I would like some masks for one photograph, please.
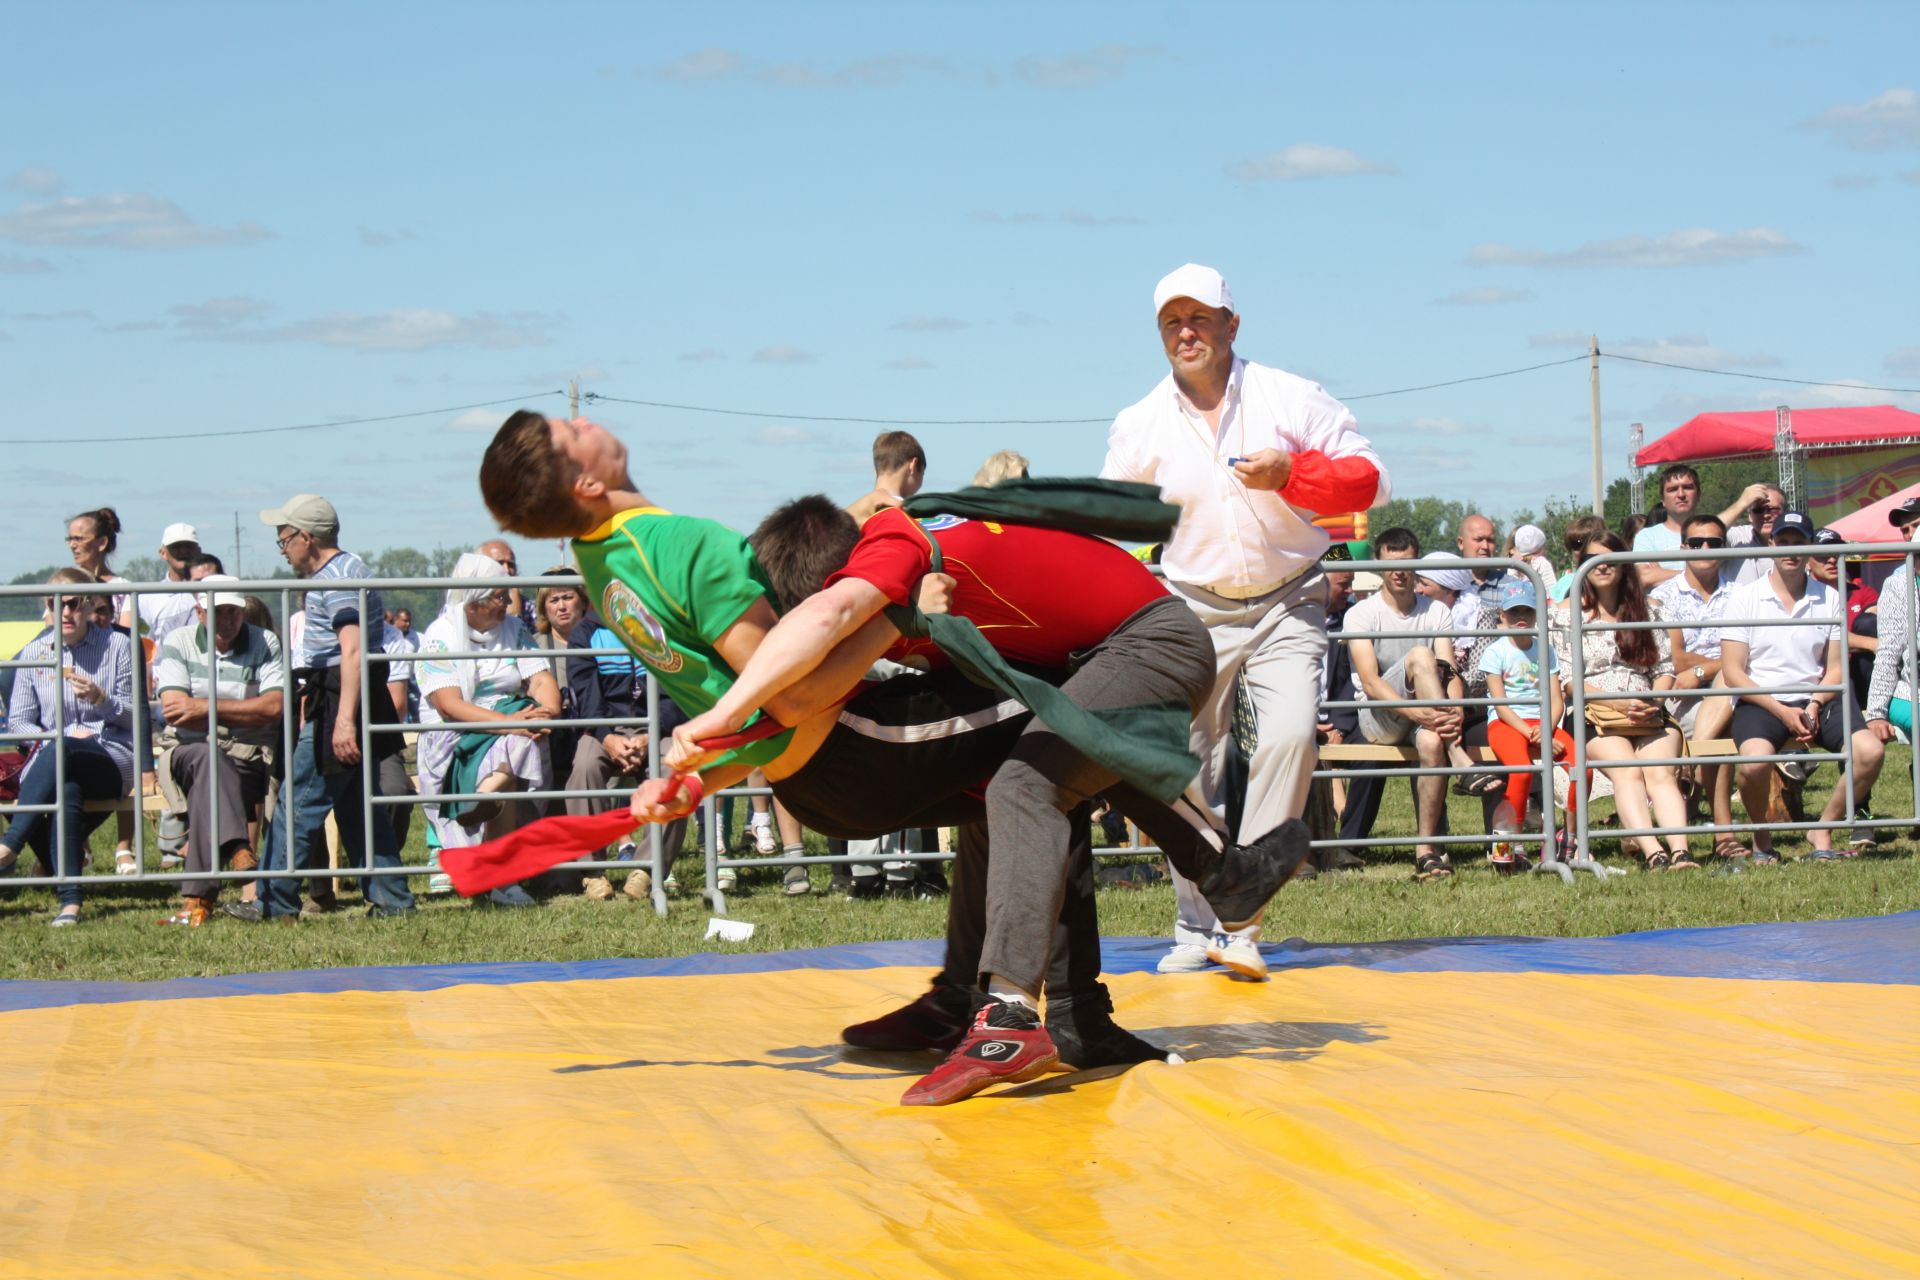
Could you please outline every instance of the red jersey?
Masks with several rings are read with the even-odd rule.
[[[1050,667],[1066,667],[1072,654],[1095,647],[1141,607],[1168,594],[1162,583],[1128,552],[1102,539],[1070,532],[945,515],[918,522],[897,509],[885,509],[868,519],[845,567],[828,579],[828,586],[844,578],[857,578],[878,587],[894,605],[912,604],[920,578],[932,570],[931,549],[937,537],[945,572],[956,580],[952,612],[973,622],[996,650],[1007,658]],[[885,656],[901,663],[917,656],[939,665],[945,659],[928,638],[902,637]]]

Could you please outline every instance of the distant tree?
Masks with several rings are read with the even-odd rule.
[[[157,582],[166,578],[168,571],[165,562],[157,556],[140,556],[125,561],[114,569],[120,576],[132,582]]]
[[[37,622],[43,619],[43,607],[39,591],[0,597],[0,621],[24,621]],[[8,582],[9,586],[45,584],[58,565],[49,565],[14,577]]]
[[[1374,539],[1389,528],[1402,527],[1410,529],[1419,540],[1423,554],[1432,552],[1453,553],[1459,524],[1472,511],[1464,502],[1436,497],[1396,498],[1369,513],[1368,527]]]

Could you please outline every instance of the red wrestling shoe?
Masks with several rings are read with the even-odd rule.
[[[1010,1002],[991,1000],[979,1011],[970,1030],[942,1064],[907,1090],[900,1101],[905,1106],[942,1105],[956,1102],[992,1085],[1028,1082],[1046,1073],[1058,1060],[1057,1050],[1034,1009]]]

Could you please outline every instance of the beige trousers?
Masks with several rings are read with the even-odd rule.
[[[1232,729],[1236,678],[1245,680],[1258,728],[1258,746],[1249,764],[1247,793],[1236,841],[1245,843],[1304,812],[1317,758],[1316,726],[1321,666],[1327,644],[1325,575],[1315,568],[1280,590],[1246,601],[1233,600],[1192,585],[1169,581],[1169,585],[1208,627],[1216,649],[1217,678],[1209,699],[1194,719],[1191,746],[1203,764],[1190,795],[1225,824],[1225,767]],[[1192,882],[1172,871],[1176,892],[1175,942],[1204,945],[1221,931],[1217,917]],[[1259,924],[1240,930],[1238,935],[1258,940]]]

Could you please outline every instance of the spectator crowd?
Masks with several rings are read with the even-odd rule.
[[[156,796],[158,868],[185,876],[166,924],[197,927],[217,911],[249,923],[338,912],[340,868],[400,868],[420,801],[428,893],[448,889],[433,860],[551,813],[587,814],[617,807],[649,771],[650,750],[685,717],[666,697],[650,723],[646,674],[579,587],[563,580],[524,592],[513,547],[493,538],[459,558],[441,611],[419,628],[408,610],[386,611],[365,562],[341,545],[341,516],[324,497],[300,495],[261,515],[306,591],[280,627],[265,601],[238,591],[189,523],[168,524],[158,547],[172,591],[125,593],[110,565],[123,530],[111,507],[79,513],[66,524],[72,565],[50,575],[42,632],[17,655],[25,663],[0,681],[10,742],[0,744],[0,800],[20,805],[0,831],[0,876],[31,852],[42,874],[80,875],[95,827],[116,821],[115,873],[139,873],[127,796]],[[1751,486],[1724,512],[1699,511],[1699,476],[1679,465],[1660,474],[1658,508],[1638,529],[1613,531],[1595,516],[1572,520],[1557,560],[1541,528],[1468,516],[1443,560],[1402,527],[1326,554],[1328,646],[1317,734],[1324,758],[1341,772],[1330,789],[1336,845],[1315,854],[1320,872],[1364,865],[1391,766],[1449,770],[1411,777],[1415,875],[1429,881],[1454,873],[1446,790],[1479,798],[1491,865],[1514,872],[1541,855],[1542,809],[1552,813],[1556,856],[1571,856],[1576,811],[1604,781],[1622,828],[1717,827],[1701,842],[1679,833],[1622,836],[1621,849],[1654,871],[1778,861],[1772,832],[1731,833],[1735,798],[1757,824],[1800,813],[1800,793],[1817,764],[1850,759],[1807,833],[1812,858],[1851,857],[1874,843],[1865,822],[1887,742],[1913,731],[1913,679],[1906,648],[1913,573],[1904,565],[1877,594],[1819,548],[1838,541],[1769,486]],[[843,844],[826,887],[858,896],[939,894],[942,833],[917,831]],[[525,907],[556,894],[650,899],[656,890],[643,847],[626,838],[601,853],[625,873],[566,869],[487,895],[496,906]],[[901,504],[924,483],[926,456],[912,435],[888,431],[874,445],[875,486],[848,507],[858,517]],[[762,790],[750,796],[741,838],[761,857],[804,854],[801,826]],[[369,915],[404,915],[415,905],[407,875],[379,875],[360,884]],[[987,458],[976,485],[1026,475],[1026,459],[1008,450]],[[56,928],[81,919],[83,885],[59,884]],[[1577,568],[1596,555],[1629,550],[1671,553],[1665,559]],[[1818,746],[1830,754],[1781,763],[1714,761]],[[806,865],[784,866],[780,891],[797,897],[817,889]],[[680,822],[666,830],[666,893],[688,832]],[[1920,533],[1920,501],[1893,514],[1908,540]],[[1563,766],[1553,794],[1538,786],[1542,754]],[[1778,558],[1721,559],[1712,551],[1779,547]],[[243,877],[287,862],[306,879]],[[1580,735],[1592,776],[1568,777]],[[1354,574],[1340,562],[1378,557],[1388,569]],[[731,795],[710,838],[732,838]],[[1517,559],[1533,573],[1454,562]],[[364,823],[362,785],[371,777],[378,804]]]

